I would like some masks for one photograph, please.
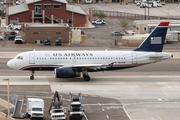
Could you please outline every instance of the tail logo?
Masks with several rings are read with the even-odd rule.
[[[151,37],[151,44],[162,44],[162,37]]]

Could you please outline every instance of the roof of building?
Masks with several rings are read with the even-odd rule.
[[[42,1],[44,0],[26,0],[26,3],[29,4]]]
[[[72,12],[73,10],[74,13],[78,13],[83,15],[87,15],[82,9],[82,8],[78,6],[68,5],[67,3],[66,8],[66,10]]]
[[[22,4],[9,7],[9,11],[8,15],[11,15],[23,12],[30,10],[29,9],[27,4],[29,4],[34,2],[43,1],[41,0],[26,0],[26,3]],[[75,14],[76,13],[84,15],[87,15],[86,11],[85,13],[84,11],[81,7],[77,6],[71,5],[66,4],[66,10],[72,12],[72,10]],[[52,0],[54,1],[62,3],[67,3],[66,0]]]
[[[61,24],[45,24],[37,23],[39,24],[35,23],[26,23],[25,26],[28,27],[69,27],[69,25],[65,23]]]
[[[39,2],[44,0],[26,0],[26,3],[29,4]],[[68,3],[66,0],[51,0],[53,1],[62,3],[66,3],[64,4]]]
[[[28,4],[19,4],[21,5],[17,5],[9,7],[9,10],[8,15],[11,15],[23,12],[28,11],[29,11],[29,9],[27,5]]]
[[[65,0],[54,0],[52,1],[63,3],[67,4],[68,2]]]

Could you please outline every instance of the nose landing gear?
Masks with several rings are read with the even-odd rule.
[[[34,70],[32,70],[31,73],[30,80],[34,80]]]

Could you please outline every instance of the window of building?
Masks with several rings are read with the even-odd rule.
[[[53,4],[53,8],[58,8],[56,9],[61,8],[61,4]]]
[[[61,32],[56,32],[56,34],[61,34]]]
[[[43,8],[46,9],[47,7],[47,5],[43,5]]]
[[[51,7],[51,5],[47,5],[48,7],[49,10]]]
[[[33,32],[33,35],[38,35],[38,32]]]
[[[68,24],[72,24],[73,23],[73,19],[68,19]]]

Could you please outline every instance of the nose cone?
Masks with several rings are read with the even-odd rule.
[[[10,59],[7,63],[7,65],[8,67],[13,69],[13,61],[11,60]]]

